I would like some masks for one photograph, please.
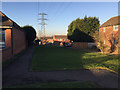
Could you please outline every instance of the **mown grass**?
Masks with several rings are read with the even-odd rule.
[[[74,50],[74,49],[58,47],[39,46],[35,48],[35,50],[33,58],[31,63],[31,67],[30,70],[33,71],[42,71],[59,70],[70,70],[83,69],[96,68],[98,67],[102,69],[103,68],[105,69],[106,68],[115,72],[118,73],[118,65],[119,67],[118,60],[118,56],[104,54],[98,53],[93,53],[87,52],[80,50]]]
[[[101,88],[101,87],[92,82],[88,81],[86,82],[56,82],[52,83],[54,82],[50,83],[43,83],[29,84],[23,85],[13,86],[3,87],[3,89],[6,88]]]

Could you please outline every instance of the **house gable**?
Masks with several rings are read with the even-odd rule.
[[[0,16],[2,19],[1,18],[2,22],[1,20],[0,25],[1,29],[2,27],[6,28],[5,27],[9,28],[7,27],[12,27],[13,23],[13,21],[6,16],[6,15],[1,12],[0,11]]]
[[[116,47],[117,49],[118,46],[119,34],[118,33],[120,25],[120,16],[115,16],[117,17],[113,17],[108,20],[100,26],[99,31],[99,39],[102,43],[103,42],[104,45],[106,50],[104,51],[109,51],[111,47],[113,44],[114,43]],[[116,49],[115,48],[115,52],[118,52],[118,50]]]
[[[116,25],[120,25],[120,16],[116,16],[114,17],[113,17],[108,20],[99,27],[104,27]]]

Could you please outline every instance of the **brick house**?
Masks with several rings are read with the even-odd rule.
[[[54,41],[68,41],[67,35],[54,35],[53,38]]]
[[[105,52],[110,52],[110,48],[114,45],[115,47],[114,52],[118,53],[118,47],[119,49],[118,45],[119,35],[118,33],[120,25],[120,16],[115,16],[117,17],[113,17],[108,20],[99,27],[99,38],[102,43],[103,43]]]
[[[48,42],[52,42],[53,44],[54,41],[65,42],[69,42],[68,37],[67,39],[67,35],[56,35],[49,37],[45,37],[46,41]],[[43,37],[41,37],[41,40],[45,38]]]
[[[67,35],[56,35],[49,37],[45,37],[45,40],[44,37],[42,37],[39,39],[43,41],[42,42],[43,46],[46,42],[54,43],[56,45],[60,45],[61,42],[70,42],[70,40],[68,40]]]
[[[53,38],[54,44],[59,46],[59,45],[63,44],[60,42],[70,42],[67,37],[67,35],[54,35]]]
[[[0,44],[0,50],[2,53],[2,61],[4,61],[8,59],[9,59],[16,54],[20,53],[20,52],[26,48],[26,39],[24,31],[22,31],[21,27],[18,25],[4,14],[1,12],[0,11],[0,15],[1,19],[0,20],[2,20],[0,26],[0,39],[1,37],[0,41],[1,39]]]

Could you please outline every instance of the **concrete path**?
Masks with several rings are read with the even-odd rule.
[[[34,47],[31,47],[26,53],[13,63],[3,70],[3,86],[9,86],[27,84],[31,84],[39,82],[55,82],[72,81],[92,81],[96,83],[102,87],[105,88],[118,88],[118,77],[117,75],[105,70],[75,70],[59,71],[55,71],[39,72],[30,72],[29,69],[30,62],[32,58],[34,51]]]

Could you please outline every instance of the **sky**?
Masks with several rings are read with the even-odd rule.
[[[41,27],[39,23],[40,23],[40,20],[37,19],[42,17],[37,13],[41,13],[43,12],[49,15],[45,15],[45,18],[49,19],[44,22],[48,24],[45,26],[46,36],[57,35],[62,35],[60,34],[66,35],[67,33],[68,25],[74,20],[78,18],[84,18],[85,15],[93,17],[95,17],[99,18],[100,24],[102,24],[106,21],[112,17],[117,16],[118,14],[118,2],[38,2],[40,3],[36,2],[2,2],[2,12],[6,15],[11,19],[14,21],[20,26],[30,25],[34,27],[37,32],[37,34],[40,29],[41,31]]]

